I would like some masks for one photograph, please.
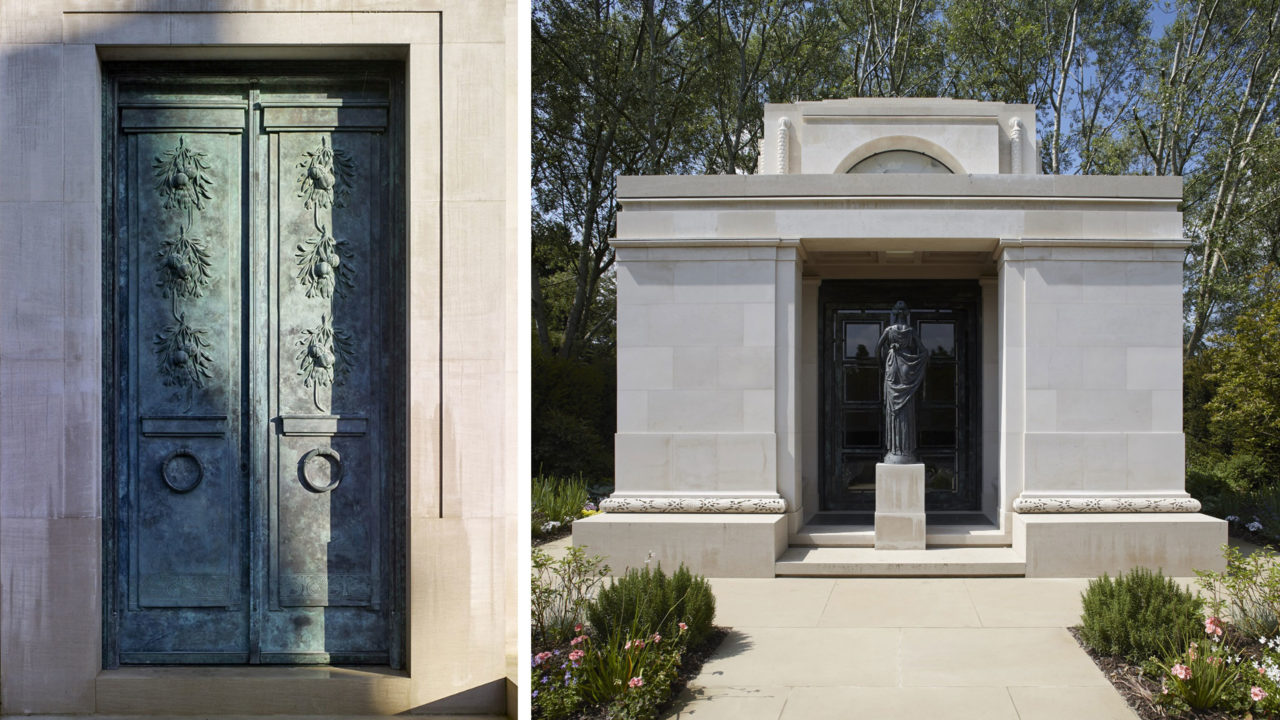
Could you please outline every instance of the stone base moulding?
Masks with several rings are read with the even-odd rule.
[[[1195,513],[1201,511],[1201,503],[1192,497],[1031,497],[1021,496],[1013,502],[1013,508],[1016,513]]]
[[[1014,514],[1013,519],[1013,547],[1026,561],[1026,577],[1095,577],[1108,573],[1113,576],[1140,566],[1160,570],[1168,577],[1192,577],[1197,570],[1223,570],[1224,564],[1220,549],[1227,541],[1227,522],[1201,514],[1184,513],[1174,514],[1131,513],[1079,514]]]
[[[601,501],[600,508],[603,512],[637,513],[785,513],[787,509],[785,500],[781,498],[744,497],[612,497]]]
[[[786,548],[788,535],[786,516],[782,514],[638,513],[609,512],[577,520],[573,524],[573,545],[584,546],[587,555],[603,555],[616,576],[629,567],[641,567],[648,563],[661,564],[669,573],[682,563],[692,572],[711,577],[774,577],[774,562]]]

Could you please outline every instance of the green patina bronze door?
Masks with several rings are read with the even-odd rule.
[[[107,663],[399,663],[403,484],[403,272],[399,76],[391,67],[351,65],[322,75],[303,67],[271,76],[117,67],[108,86],[109,206],[108,456]]]
[[[875,466],[885,455],[883,400],[883,359],[878,354],[878,344],[896,300],[905,300],[910,310],[910,322],[930,356],[922,386],[916,396],[917,456],[926,468],[926,512],[950,522],[979,521],[981,462],[978,322],[980,290],[975,281],[825,281],[820,288],[823,324],[823,476],[820,510],[855,514],[868,522],[875,505]]]

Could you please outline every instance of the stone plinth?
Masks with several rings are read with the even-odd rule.
[[[711,577],[774,577],[774,562],[787,548],[787,515],[768,513],[632,513],[606,512],[575,521],[573,525],[573,544],[585,547],[587,555],[604,555],[616,576],[626,569],[644,567],[647,563],[661,566],[670,573],[682,563],[695,573]]]
[[[1227,543],[1227,522],[1199,513],[1170,512],[1166,513],[1087,513],[1013,514],[1013,549],[1026,559],[1026,577],[1095,577],[1105,573],[1114,576],[1138,567],[1161,570],[1166,576],[1191,577],[1198,570],[1222,571],[1225,564],[1220,548]]]
[[[924,481],[926,467],[921,463],[904,465],[877,463],[876,472],[875,549],[880,550],[917,550],[925,548]]]

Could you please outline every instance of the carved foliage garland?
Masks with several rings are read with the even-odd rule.
[[[1198,512],[1201,508],[1200,502],[1193,498],[1167,497],[1145,498],[1110,497],[1092,497],[1061,498],[1041,497],[1019,497],[1013,504],[1014,511],[1021,514],[1042,513],[1157,513]]]
[[[345,241],[334,238],[321,227],[321,234],[317,237],[306,240],[296,247],[295,255],[299,267],[297,278],[305,288],[306,297],[310,298],[316,296],[329,299],[336,291],[341,292],[354,288],[351,266],[342,261],[351,259],[352,253],[347,249]]]
[[[203,240],[187,234],[185,227],[180,227],[178,238],[164,239],[156,255],[162,261],[158,286],[162,288],[165,297],[199,298],[211,281],[211,258],[210,253]]]
[[[164,384],[186,389],[188,408],[192,400],[192,389],[203,387],[212,376],[209,334],[207,329],[194,327],[187,322],[186,313],[179,310],[179,299],[189,302],[202,297],[212,280],[212,264],[211,253],[206,243],[194,233],[196,213],[205,209],[207,202],[212,200],[214,183],[209,175],[210,165],[205,161],[206,155],[186,145],[184,136],[179,135],[177,146],[155,157],[153,163],[156,185],[165,209],[176,210],[186,215],[179,222],[177,237],[168,237],[162,241],[155,255],[160,262],[158,286],[171,303],[170,308],[174,322],[154,337],[155,350]]]
[[[155,351],[160,361],[159,369],[166,386],[191,387],[203,387],[208,379],[212,378],[210,367],[212,360],[207,350],[210,346],[206,330],[194,328],[188,325],[184,314],[175,318],[176,322],[168,326],[154,337]]]
[[[605,512],[663,513],[786,513],[786,501],[781,498],[700,497],[636,497],[618,498],[610,497],[601,501],[600,509]]]
[[[355,164],[344,151],[331,148],[326,139],[322,137],[320,147],[304,154],[304,158],[298,165],[304,170],[299,177],[300,187],[299,196],[305,199],[304,206],[309,209],[316,208],[343,207],[355,174]]]
[[[157,181],[156,187],[164,201],[164,208],[169,209],[177,208],[189,212],[193,209],[203,210],[205,202],[212,199],[210,191],[213,184],[207,173],[209,166],[205,161],[205,154],[193,150],[185,145],[185,137],[179,136],[178,146],[156,157],[153,164]]]
[[[319,401],[318,388],[339,384],[343,381],[349,369],[352,357],[350,336],[340,328],[335,328],[328,316],[322,314],[320,325],[304,331],[295,344],[300,348],[295,357],[300,363],[299,375],[304,377],[304,384],[313,389],[313,398],[318,410],[326,410]]]
[[[357,173],[356,163],[342,150],[331,146],[327,138],[321,136],[319,147],[305,153],[298,165],[302,170],[298,180],[304,207],[310,210],[317,235],[296,245],[297,279],[304,289],[307,298],[330,299],[354,289],[354,273],[350,260],[354,257],[344,240],[335,236],[321,219],[321,211],[344,207]],[[322,314],[319,325],[302,333],[296,358],[300,364],[299,375],[304,377],[304,384],[312,389],[313,401],[318,410],[327,411],[320,399],[319,389],[341,383],[351,363],[351,337],[335,326],[330,315]]]

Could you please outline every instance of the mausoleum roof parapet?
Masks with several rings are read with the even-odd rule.
[[[873,160],[868,167],[860,164],[885,153],[918,154],[936,162],[935,171],[957,174],[1036,174],[1040,173],[1036,141],[1035,105],[938,98],[851,98],[764,105],[764,128],[759,167],[759,174],[831,174],[851,172],[916,172],[913,168]]]

